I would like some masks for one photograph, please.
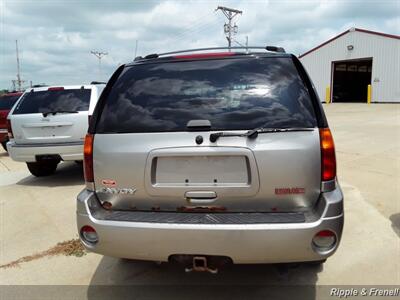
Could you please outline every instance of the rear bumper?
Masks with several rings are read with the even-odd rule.
[[[7,144],[7,147],[9,154],[13,160],[17,161],[26,162],[36,162],[36,155],[59,155],[63,160],[68,161],[83,160],[83,143],[81,142],[74,143],[44,144],[22,144],[24,145],[17,144],[13,141],[9,141]]]
[[[94,245],[88,244],[82,241],[86,248],[90,251],[109,256],[143,260],[167,261],[169,256],[175,254],[228,256],[236,263],[274,263],[308,261],[322,260],[332,255],[336,250],[340,241],[344,221],[343,208],[343,196],[339,186],[335,191],[322,194],[320,202],[316,208],[313,220],[299,223],[249,224],[191,224],[117,221],[93,217],[100,215],[95,212],[101,210],[107,215],[107,211],[100,207],[94,193],[84,189],[78,196],[77,203],[77,220],[78,232],[85,225],[93,226],[98,234],[100,240]],[[337,236],[337,243],[334,248],[324,253],[319,253],[314,250],[311,242],[314,235],[319,231],[327,229],[334,231]]]

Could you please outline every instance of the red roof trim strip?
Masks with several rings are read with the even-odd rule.
[[[13,92],[11,93],[4,94],[1,96],[7,96],[5,97],[10,96],[19,96],[23,94],[22,92]]]
[[[64,87],[50,87],[46,90],[51,91],[57,91],[64,90]]]
[[[384,33],[373,31],[367,30],[365,29],[355,28],[355,31],[363,32],[366,33],[373,34],[386,37],[390,38],[399,39],[400,39],[400,36],[398,35],[396,35]]]
[[[350,32],[350,29],[343,32],[336,36],[321,44],[304,53],[299,56],[299,58],[301,58],[318,49],[333,41],[346,34]],[[400,36],[396,35],[389,34],[378,32],[368,30],[357,28],[355,28],[355,31],[371,34],[387,37],[389,38],[400,39]]]

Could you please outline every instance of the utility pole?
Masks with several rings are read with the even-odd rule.
[[[139,40],[136,40],[136,44],[135,49],[134,60],[137,56],[138,42],[138,41]]]
[[[13,81],[14,89],[16,85],[18,91],[21,91],[22,89],[22,83],[25,81],[21,80],[20,71],[19,51],[18,48],[18,42],[16,39],[16,50],[17,68],[17,80]]]
[[[101,72],[101,59],[105,56],[109,54],[106,52],[101,52],[93,50],[92,52],[91,50],[91,54],[95,55],[98,59],[99,74],[99,78],[100,80]]]
[[[237,14],[242,14],[242,11],[226,7],[220,6],[218,6],[216,10],[221,10],[224,14],[228,20],[228,21],[229,22],[224,24],[224,30],[226,37],[228,41],[228,44],[229,52],[232,44],[232,36],[237,33],[238,29],[238,27],[236,24],[232,26],[232,21]]]

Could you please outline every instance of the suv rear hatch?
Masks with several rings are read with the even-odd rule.
[[[72,142],[82,142],[84,136],[88,126],[88,112],[91,95],[91,89],[82,87],[51,87],[45,89],[41,88],[37,90],[33,89],[24,94],[12,113],[11,124],[13,130],[14,140],[16,144],[46,144]]]
[[[221,211],[305,211],[313,207],[319,196],[321,183],[321,161],[318,119],[315,110],[315,94],[310,94],[311,86],[300,73],[297,60],[289,55],[243,55],[226,58],[195,60],[174,60],[135,64],[125,68],[104,92],[95,113],[95,121],[89,131],[94,134],[93,153],[94,184],[99,201],[116,210],[188,211],[202,209]],[[243,135],[254,128],[276,129],[271,132],[259,133],[257,137]],[[210,134],[222,132],[216,140],[210,138]]]

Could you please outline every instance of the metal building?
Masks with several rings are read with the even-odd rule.
[[[371,31],[357,28],[351,28],[301,55],[299,57],[312,79],[321,101],[342,102],[368,102],[368,98],[372,102],[400,102],[400,36]]]

